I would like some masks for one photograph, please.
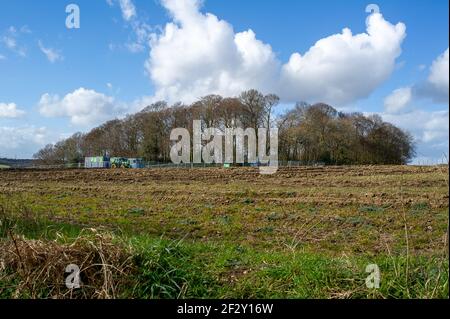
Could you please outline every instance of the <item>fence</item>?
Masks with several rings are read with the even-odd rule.
[[[226,168],[224,164],[214,163],[210,164],[204,163],[183,163],[179,164],[158,162],[144,162],[144,168],[149,169],[165,168],[184,169],[207,168]],[[67,169],[81,169],[85,168],[84,163],[66,163],[68,164],[48,165],[32,165],[17,167],[11,167],[11,169]],[[298,161],[279,161],[278,164],[279,167],[289,167],[312,166],[324,166],[324,163],[306,163]],[[263,165],[253,164],[249,163],[243,164],[231,164],[230,167],[254,167],[265,166]]]
[[[183,163],[179,164],[169,163],[164,163],[148,162],[145,164],[145,168],[197,168],[220,167],[222,168],[226,165],[222,163],[214,163],[210,164],[204,163]],[[325,166],[325,163],[319,162],[310,163],[306,162],[296,161],[278,161],[278,167],[289,167],[312,166]],[[243,164],[231,164],[230,167],[252,167],[267,166],[262,164],[261,165],[249,163]]]

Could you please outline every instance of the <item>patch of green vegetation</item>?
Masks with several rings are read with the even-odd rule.
[[[220,189],[202,181],[191,180],[188,191],[184,182],[146,179],[142,185],[112,178],[93,182],[84,175],[85,181],[36,177],[14,181],[10,178],[0,181],[1,192],[0,197],[0,245],[11,240],[10,231],[19,241],[23,238],[70,243],[72,238],[83,237],[86,227],[113,234],[118,242],[127,242],[133,269],[115,296],[125,298],[427,298],[448,298],[448,256],[444,254],[443,236],[448,230],[448,189],[441,173],[412,174],[407,166],[400,182],[397,166],[392,172],[358,176],[329,174],[324,179],[290,178],[285,176],[268,183],[259,178],[246,184],[236,180],[225,183],[216,182]],[[25,290],[15,295],[17,287],[25,282],[18,276],[9,276],[8,282],[2,281],[0,271],[0,298],[29,297]],[[366,265],[376,263],[381,269],[381,288],[375,290],[365,287]],[[112,194],[110,190],[119,183],[124,191]],[[42,286],[41,296],[47,299],[46,288]],[[405,221],[403,211],[410,213]],[[372,197],[367,196],[367,189],[371,191]],[[405,222],[409,232],[405,236]]]
[[[271,213],[266,216],[268,217],[266,217],[268,221],[276,221],[284,218],[283,214],[282,214],[275,212],[271,212]]]
[[[232,220],[232,218],[228,215],[222,215],[224,216],[219,216],[218,219],[221,224],[227,225],[231,224]]]
[[[20,234],[30,239],[37,239],[54,240],[58,238],[58,234],[64,234],[72,238],[78,237],[82,230],[82,226],[74,224],[61,222],[56,223],[53,221],[43,218],[17,218],[11,217],[7,218],[0,216],[0,238],[7,238],[11,232]]]
[[[324,254],[305,251],[276,251],[255,249],[250,246],[167,240],[144,235],[122,234],[115,240],[129,244],[133,270],[127,276],[128,285],[122,285],[117,293],[117,297],[124,298],[289,298],[448,298],[448,259],[436,255],[428,258],[379,255],[375,257],[361,255],[357,257],[331,257]],[[44,240],[54,240],[55,236],[45,227],[45,223],[21,223],[17,220],[7,223],[2,219],[2,229],[10,228],[17,234],[21,234],[28,238]],[[365,267],[370,264],[377,264],[381,272],[380,289],[366,288],[365,281],[368,275]],[[5,281],[0,278],[0,298],[10,298],[21,281],[20,274]],[[53,228],[65,237],[75,238],[84,234],[81,229],[71,228],[64,224],[54,224]],[[41,298],[51,297],[45,295],[45,287],[42,287]],[[20,296],[25,297],[27,292],[22,290]]]
[[[196,220],[190,219],[184,219],[186,220],[181,220],[179,223],[182,225],[197,225],[200,223]]]
[[[348,223],[354,226],[360,225],[366,223],[367,221],[364,217],[360,216],[351,216],[350,218],[344,219],[346,223]]]
[[[411,206],[410,213],[413,214],[417,214],[429,212],[429,211],[431,208],[428,202],[417,202],[419,203],[415,203]]]
[[[273,233],[274,231],[274,227],[270,226],[267,226],[263,227],[257,228],[255,232],[269,233]]]
[[[300,211],[304,212],[303,211],[308,213],[313,214],[317,213],[319,210],[320,209],[316,206],[315,205],[313,206],[310,204],[302,203],[298,203],[296,206],[296,210]]]
[[[254,199],[249,198],[245,198],[242,202],[242,203],[247,204],[253,204],[255,202]]]
[[[126,297],[151,299],[205,298],[211,294],[216,284],[213,278],[206,272],[202,263],[194,257],[192,248],[181,244],[181,242],[173,242],[161,240],[156,241],[143,237],[135,237],[130,240],[134,253],[133,262],[137,269],[132,279],[133,285],[132,289],[128,290],[124,293]]]
[[[367,205],[369,206],[363,206],[359,208],[359,212],[362,213],[381,213],[385,211],[385,208],[383,207],[371,205]]]
[[[137,216],[141,216],[145,215],[145,210],[141,208],[132,208],[127,211],[128,214]]]

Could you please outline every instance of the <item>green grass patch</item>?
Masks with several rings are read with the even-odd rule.
[[[306,251],[286,250],[274,251],[257,249],[243,245],[192,242],[187,240],[176,241],[144,235],[120,234],[114,240],[127,244],[133,268],[127,275],[116,296],[122,298],[276,298],[448,298],[448,259],[442,256],[422,257],[409,257],[379,255],[374,257],[361,255],[357,257],[333,257],[323,254]],[[38,239],[44,242],[62,237],[66,243],[85,233],[80,228],[62,223],[50,225],[47,221],[21,221],[2,218],[1,241],[9,241],[7,229],[30,239]],[[22,279],[18,273],[7,280],[0,278],[0,298],[26,297],[27,291],[18,292],[12,287],[18,287]],[[380,289],[370,289],[366,287],[365,280],[369,274],[364,271],[369,264],[377,264],[381,272]],[[38,297],[47,298],[45,286]]]
[[[383,207],[371,205],[366,205],[368,206],[363,206],[359,208],[359,212],[362,213],[381,213],[385,211],[385,208]]]

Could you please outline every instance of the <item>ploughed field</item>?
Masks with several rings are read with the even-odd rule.
[[[3,256],[3,275],[0,279],[0,297],[74,297],[62,288],[54,289],[55,281],[64,280],[64,272],[48,277],[47,288],[30,286],[26,274],[32,277],[34,269],[47,267],[48,247],[62,252],[72,244],[91,236],[106,236],[113,248],[124,254],[124,260],[131,263],[118,275],[111,271],[110,289],[105,288],[105,279],[98,279],[101,287],[84,293],[76,292],[75,297],[176,298],[204,297],[301,298],[448,298],[448,166],[353,166],[349,167],[308,167],[280,168],[275,175],[260,175],[257,168],[224,168],[113,170],[0,170],[0,217],[3,221],[0,234],[4,252],[11,251],[8,257]],[[372,289],[366,286],[366,267],[376,263],[381,273],[380,287]],[[42,254],[35,255],[26,248],[35,246],[42,248]],[[30,256],[30,268],[27,273],[25,257]]]

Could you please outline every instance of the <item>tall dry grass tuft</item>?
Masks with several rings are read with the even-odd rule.
[[[34,240],[27,240],[22,237],[14,235],[12,231],[9,231],[10,240],[0,242],[0,262],[1,266],[0,281],[7,282],[17,282],[18,284],[11,288],[15,290],[12,295],[16,298],[77,298],[100,299],[116,298],[118,287],[126,281],[132,269],[131,254],[125,246],[113,241],[113,237],[108,234],[100,233],[93,229],[86,229],[70,244],[62,244],[57,240],[50,241]],[[65,271],[66,267],[71,264],[76,264],[80,269],[80,274],[82,289],[70,289],[66,287],[65,280],[68,275]]]
[[[441,267],[439,267],[439,271],[438,275],[436,279],[436,283],[432,291],[431,298],[434,297],[439,287],[439,281],[443,275],[440,270],[444,262],[448,265],[449,251],[449,218],[447,218],[447,230],[443,237],[443,255],[441,261]],[[448,190],[450,186],[449,181],[449,160],[446,154],[443,154],[443,162],[447,164],[443,164],[438,166],[445,182]],[[446,284],[448,289],[449,268],[447,268],[447,275],[446,273],[447,282]],[[447,191],[447,199],[449,198],[449,194]]]

